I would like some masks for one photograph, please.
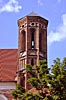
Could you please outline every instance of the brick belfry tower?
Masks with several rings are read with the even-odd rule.
[[[33,67],[34,64],[38,65],[38,61],[43,59],[47,59],[47,30],[48,20],[45,19],[33,12],[30,13],[30,14],[18,20],[18,57],[19,55],[18,60],[19,64],[17,74],[18,72],[18,82],[26,88],[28,88],[27,81],[26,66],[24,65],[29,64]]]

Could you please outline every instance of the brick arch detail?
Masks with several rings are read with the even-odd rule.
[[[23,30],[21,32],[21,47],[22,51],[25,51],[26,47],[26,32],[27,31]]]

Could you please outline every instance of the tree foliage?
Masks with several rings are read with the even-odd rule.
[[[19,85],[19,87],[17,84],[16,90],[14,90],[13,89],[12,94],[15,99],[19,98],[19,100],[66,100],[66,59],[65,57],[62,61],[62,63],[59,58],[56,58],[56,61],[55,59],[52,66],[50,70],[47,66],[47,64],[46,60],[40,60],[38,66],[36,64],[32,69],[32,66],[28,64],[27,66],[26,64],[26,70],[30,77],[29,77],[27,81],[29,82],[30,85],[31,83],[31,87],[36,89],[38,92],[36,93],[32,93],[32,92],[28,90],[28,91],[23,88],[25,87],[23,87]],[[48,72],[51,71],[51,73]]]
[[[66,100],[66,68],[65,70],[66,64],[66,59],[65,57],[62,61],[62,63],[58,57],[55,61],[54,59],[54,65],[52,67],[51,72],[51,76],[52,78],[49,83],[50,83],[50,87],[48,88],[50,88],[51,96],[52,96],[54,100]]]
[[[18,97],[20,99],[18,100],[22,100],[23,96],[25,92],[25,88],[20,85],[21,84],[16,84],[16,89],[14,90],[12,90],[12,94],[15,100],[16,99],[17,100]]]
[[[34,87],[38,92],[38,94],[34,94],[34,99],[32,100],[42,100],[47,99],[48,100],[49,96],[46,95],[49,94],[48,87],[47,83],[48,85],[48,80],[47,82],[49,74],[48,71],[49,73],[49,68],[47,66],[47,61],[45,60],[40,60],[38,66],[37,65],[33,66],[35,67],[33,68],[29,65],[26,66],[27,70],[28,73],[29,71],[30,77],[28,80],[28,81],[31,85],[33,89]],[[38,95],[39,93],[39,97]],[[38,99],[35,99],[36,98]],[[49,98],[49,100],[50,100],[50,99]]]

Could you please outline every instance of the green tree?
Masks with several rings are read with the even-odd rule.
[[[49,76],[49,68],[47,66],[47,61],[45,60],[40,60],[38,66],[35,65],[33,69],[32,66],[28,65],[26,67],[27,72],[29,73],[30,77],[28,80],[28,81],[31,85],[31,87],[36,89],[38,92],[37,94],[32,94],[34,95],[34,99],[31,100],[51,100],[51,98],[49,94],[48,84]],[[29,100],[29,99],[28,98],[28,100]]]
[[[12,90],[12,94],[15,100],[17,100],[18,97],[20,99],[18,100],[22,100],[23,96],[25,92],[24,86],[23,88],[20,84],[16,84],[16,89],[14,90]]]
[[[28,90],[29,91],[26,90],[22,90],[25,88],[20,89],[22,88],[16,88],[16,90],[14,90],[13,89],[12,94],[15,99],[19,98],[19,100],[51,100],[50,96],[48,95],[49,93],[48,86],[48,82],[49,76],[48,78],[49,74],[48,71],[49,73],[49,68],[47,68],[47,61],[45,60],[40,60],[38,66],[35,65],[32,69],[32,66],[28,64],[26,66],[26,70],[30,77],[29,78],[27,81],[31,86],[32,88],[37,89],[35,90],[39,92],[36,94],[33,93]]]
[[[13,95],[15,99],[19,98],[19,100],[66,100],[66,58],[64,58],[61,62],[59,58],[58,58],[55,60],[54,61],[53,65],[51,69],[51,73],[49,73],[49,69],[50,70],[47,66],[47,64],[46,60],[40,60],[38,66],[35,65],[32,69],[32,66],[30,65],[26,65],[26,70],[29,76],[30,76],[28,80],[27,80],[31,86],[31,88],[33,88],[37,90],[38,92],[36,94],[31,92],[29,89],[28,91],[24,89],[24,88],[19,85],[18,84],[16,90],[13,90],[12,95]]]
[[[51,73],[51,77],[52,77],[50,81],[49,80],[50,87],[49,85],[51,95],[54,100],[66,100],[66,59],[65,57],[62,61],[62,63],[58,57],[55,61],[54,59],[54,65],[52,66]]]

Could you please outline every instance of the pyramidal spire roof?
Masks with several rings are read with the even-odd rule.
[[[32,12],[27,15],[28,16],[40,16],[38,14],[32,11]]]
[[[19,19],[18,21],[24,18],[25,17],[33,16],[37,16],[42,18],[46,20],[46,19],[39,15],[33,11],[32,12],[25,16]],[[48,21],[48,20],[47,19],[47,21]]]

